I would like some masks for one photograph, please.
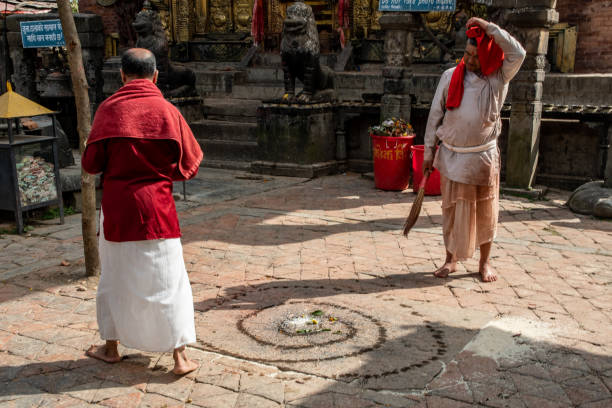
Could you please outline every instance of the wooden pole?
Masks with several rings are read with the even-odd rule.
[[[83,155],[91,126],[91,115],[87,81],[84,68],[81,45],[69,0],[58,0],[57,5],[66,44],[77,113],[77,125],[79,136],[79,146],[81,155]],[[82,229],[86,274],[89,276],[100,275],[100,265],[97,240],[97,233],[95,187],[95,177],[81,169],[82,219]]]

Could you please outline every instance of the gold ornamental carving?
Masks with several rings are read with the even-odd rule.
[[[253,7],[253,0],[234,0],[233,21],[234,19],[234,30],[237,32],[250,32],[251,28],[252,15]]]
[[[195,9],[196,18],[195,25],[195,32],[198,34],[202,34],[206,33],[206,24],[208,13],[208,0],[196,0]]]
[[[285,17],[285,9],[279,0],[269,0],[268,4],[267,29],[271,33],[277,34],[282,32],[283,24]]]
[[[232,28],[232,23],[231,19],[232,15],[232,5],[230,0],[210,0],[209,5],[209,12],[208,31],[220,33],[225,32],[230,32]]]
[[[180,42],[186,42],[190,40],[195,24],[193,11],[194,7],[193,0],[173,0],[173,12],[175,27],[175,39]]]
[[[372,14],[371,12],[370,30],[374,31],[378,31],[382,30],[381,25],[380,27],[379,21],[380,17],[384,14],[379,10],[379,0],[371,0],[371,6]]]
[[[353,0],[353,9],[352,30],[353,36],[367,38],[370,22],[370,17],[372,13],[370,0]]]
[[[158,14],[168,41],[176,41],[176,38],[174,36],[172,16],[170,10],[170,0],[152,0],[151,3],[154,9]]]

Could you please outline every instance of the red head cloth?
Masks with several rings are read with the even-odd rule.
[[[475,38],[477,42],[477,50],[482,74],[487,76],[498,70],[502,65],[504,58],[504,54],[500,47],[496,44],[492,38],[487,35],[481,27],[477,26],[471,26],[466,33],[468,38]],[[454,71],[450,83],[446,105],[447,109],[453,109],[459,107],[461,102],[464,90],[463,81],[465,73],[465,63],[462,57],[462,59]]]
[[[129,82],[101,104],[96,113],[87,144],[111,138],[130,138],[151,140],[162,139],[176,141],[179,147],[180,155],[178,163],[178,167],[182,176],[188,179],[196,172],[203,157],[202,151],[185,120],[177,109],[165,99],[155,84],[148,79],[137,79]]]

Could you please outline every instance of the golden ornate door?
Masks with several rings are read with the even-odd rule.
[[[241,32],[250,32],[253,6],[253,0],[198,0],[199,5],[195,11],[199,14],[198,19],[206,22],[200,26],[198,33],[218,33]]]

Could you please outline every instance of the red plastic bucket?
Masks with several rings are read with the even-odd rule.
[[[393,137],[379,136],[371,134],[373,149],[375,186],[380,189],[400,191],[409,187],[410,173],[410,148],[414,140],[414,136]]]
[[[413,190],[417,192],[423,176],[422,169],[424,158],[424,145],[415,145],[411,146],[413,161],[412,159],[413,182]],[[440,173],[435,167],[433,172],[430,176],[425,186],[425,195],[441,195],[440,180]]]

